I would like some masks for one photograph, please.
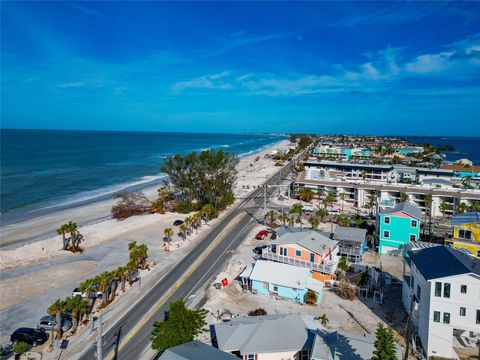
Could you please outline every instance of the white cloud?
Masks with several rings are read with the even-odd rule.
[[[58,86],[61,88],[70,88],[81,87],[85,85],[85,82],[81,81],[77,81],[79,82],[72,82],[60,84]]]
[[[222,79],[229,76],[230,72],[224,71],[219,73],[198,77],[190,80],[178,82],[171,87],[171,92],[177,94],[185,90],[190,89],[213,89],[224,90],[231,89],[232,85]]]
[[[106,15],[97,11],[78,4],[73,2],[66,2],[65,4],[70,7],[84,14],[88,15],[92,15],[99,18],[105,19],[109,18]]]

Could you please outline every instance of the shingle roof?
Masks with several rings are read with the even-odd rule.
[[[326,249],[333,247],[337,242],[315,231],[310,230],[308,231],[299,232],[293,233],[286,233],[270,244],[276,245],[291,244],[295,243],[309,250],[318,254],[322,254]]]
[[[164,351],[158,360],[234,360],[238,358],[231,354],[225,352],[213,347],[203,343],[199,341],[193,341],[181,345],[170,348]]]
[[[452,226],[457,226],[459,225],[471,223],[480,222],[480,212],[469,212],[465,213],[459,214],[453,216],[452,219]]]
[[[323,282],[313,279],[312,278],[311,271],[307,268],[298,267],[282,263],[265,260],[257,260],[249,277],[252,280],[263,282],[271,283],[282,286],[303,289],[308,288],[318,292],[321,292],[323,288]]]
[[[480,260],[451,248],[443,245],[419,250],[409,251],[408,254],[412,261],[423,275],[426,280],[434,279],[464,274],[472,273],[480,275]]]
[[[336,230],[333,236],[334,241],[335,240],[344,241],[355,241],[361,243],[363,243],[365,239],[367,231],[368,230],[364,229],[348,227],[337,226]]]
[[[411,204],[407,202],[402,202],[404,203],[399,203],[393,207],[391,208],[386,208],[380,211],[380,214],[389,214],[397,212],[404,212],[419,220],[421,220],[421,216],[422,216],[420,208],[419,208],[415,205]]]
[[[272,315],[249,317],[235,318],[227,322],[211,325],[212,336],[216,338],[219,349],[226,351],[239,351],[243,354],[250,353],[261,353],[291,351],[298,351],[302,349],[311,349],[314,337],[314,332],[309,330],[312,326],[307,319],[297,314],[290,314],[286,315]]]

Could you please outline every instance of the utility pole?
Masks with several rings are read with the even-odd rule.
[[[406,344],[406,350],[404,360],[408,360],[409,353],[410,347],[412,320],[411,319],[413,311],[415,298],[415,295],[412,291],[411,298],[410,309],[407,321],[404,338],[405,338]]]

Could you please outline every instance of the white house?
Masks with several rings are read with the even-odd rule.
[[[404,276],[403,289],[403,302],[407,312],[412,311],[412,321],[414,325],[414,333],[412,339],[414,346],[426,357],[435,356],[449,358],[457,358],[453,346],[454,336],[468,346],[475,346],[476,342],[480,337],[480,260],[445,246],[437,246],[409,251],[404,260],[410,264],[410,276]]]

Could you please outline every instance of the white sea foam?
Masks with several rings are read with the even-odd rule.
[[[30,212],[34,212],[47,209],[64,206],[72,205],[86,201],[90,201],[104,196],[120,192],[121,191],[133,187],[147,184],[167,177],[166,174],[161,173],[161,174],[150,176],[145,176],[135,181],[116,184],[106,187],[101,188],[94,190],[82,192],[78,194],[73,196],[62,202],[56,203],[52,205],[33,210]]]

